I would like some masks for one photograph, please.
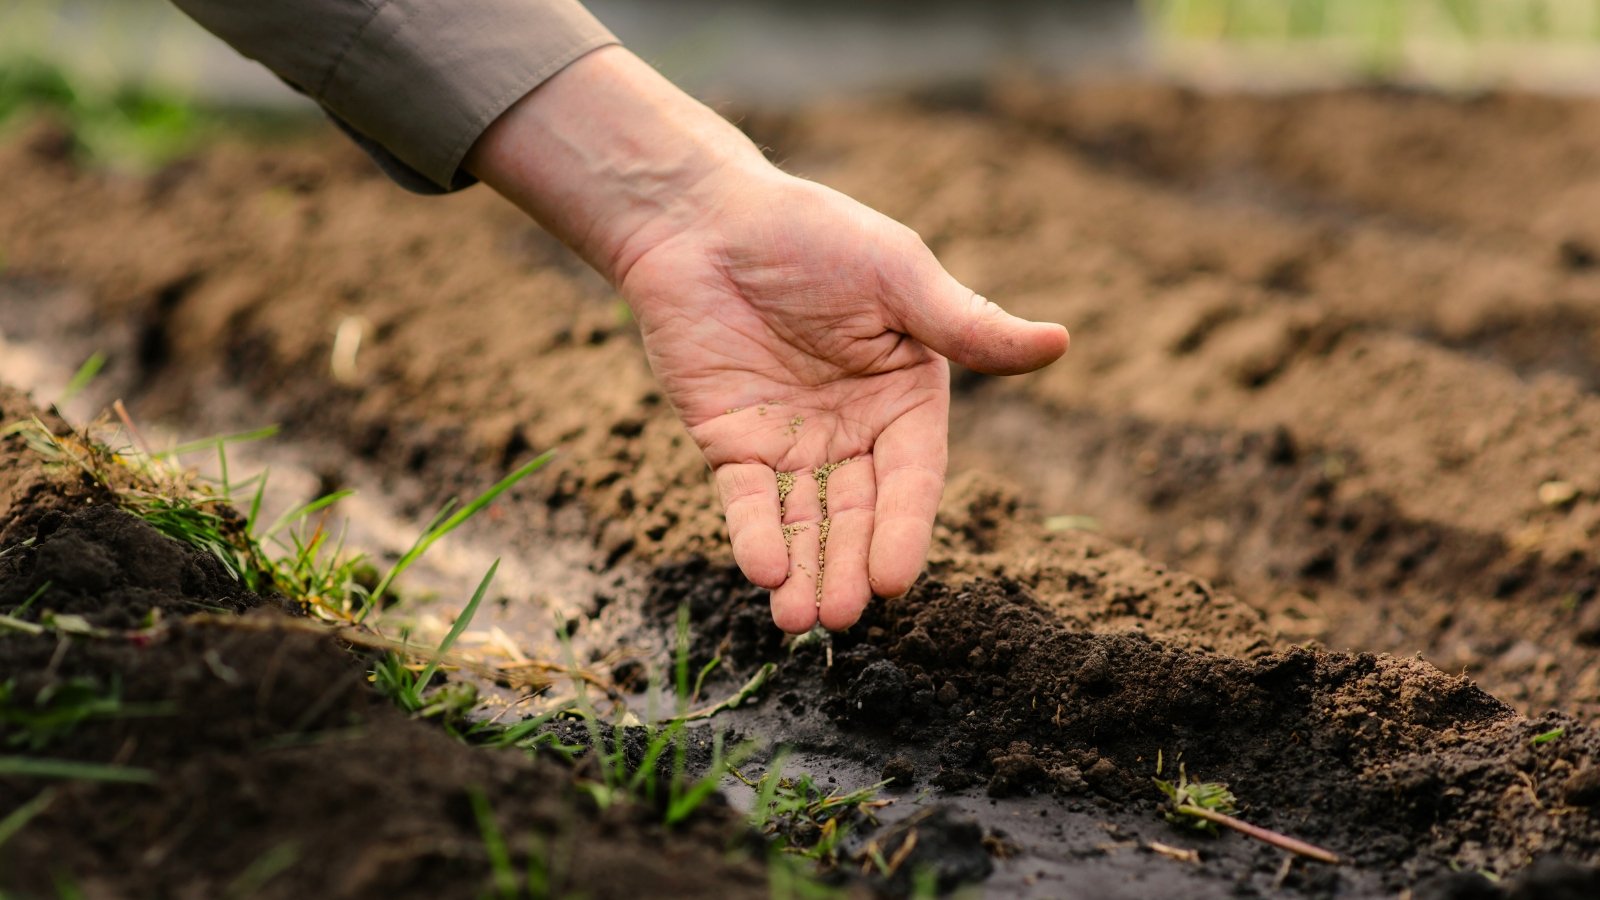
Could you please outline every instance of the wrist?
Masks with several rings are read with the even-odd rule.
[[[466,158],[471,172],[534,217],[616,285],[634,262],[660,242],[713,214],[732,186],[753,176],[777,173],[751,141],[716,113],[689,97],[628,51],[613,45],[586,55],[517,102],[485,131]]]

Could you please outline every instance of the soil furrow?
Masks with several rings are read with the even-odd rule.
[[[1464,868],[1559,882],[1600,859],[1598,744],[1588,726],[1600,709],[1600,249],[1589,204],[1600,183],[1600,103],[1510,95],[1457,99],[1373,90],[1290,97],[1212,97],[1160,87],[1010,85],[952,104],[889,100],[827,105],[747,124],[796,170],[852,192],[916,227],[963,281],[1025,315],[1066,321],[1076,334],[1069,360],[1035,376],[1003,382],[957,374],[951,475],[928,574],[908,598],[874,603],[861,626],[828,642],[785,644],[769,623],[764,597],[733,571],[704,465],[652,382],[624,308],[564,250],[481,191],[426,200],[400,195],[347,146],[317,139],[262,149],[226,141],[149,179],[109,175],[64,161],[36,131],[0,145],[1,330],[11,346],[77,359],[103,349],[111,359],[98,394],[193,433],[282,421],[291,437],[322,449],[331,482],[357,461],[400,509],[424,516],[438,498],[479,488],[519,460],[559,445],[562,457],[469,534],[503,552],[537,556],[553,538],[592,546],[592,573],[562,586],[564,610],[631,610],[622,639],[658,649],[680,603],[692,611],[695,665],[723,660],[708,689],[733,690],[763,661],[780,662],[770,697],[727,721],[796,744],[807,763],[853,784],[893,770],[916,784],[1021,851],[996,863],[1005,890],[1049,896],[1080,877],[1105,896],[1274,890],[1280,855],[1236,837],[1184,838],[1159,819],[1154,760],[1181,753],[1194,776],[1229,780],[1252,821],[1330,846],[1352,867],[1293,866],[1281,886],[1312,896],[1364,896],[1411,887],[1465,897]],[[0,522],[0,542],[114,533],[106,522],[66,528],[48,510]],[[60,495],[0,468],[0,498],[42,511]],[[1151,855],[1150,841],[1202,848],[1199,868]],[[36,571],[0,587],[8,604],[39,587]],[[335,334],[360,336],[358,353],[335,358]],[[927,812],[911,794],[889,820]],[[188,588],[224,601],[202,571]]]

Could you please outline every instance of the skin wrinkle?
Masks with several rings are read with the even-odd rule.
[[[976,307],[973,314],[955,340],[955,345],[958,349],[958,355],[965,357],[970,357],[977,344],[974,334],[984,325],[993,311],[988,301],[975,292],[971,292],[971,297],[967,301],[968,305]]]

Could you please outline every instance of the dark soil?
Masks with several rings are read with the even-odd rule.
[[[54,897],[64,884],[87,897],[479,897],[490,885],[490,856],[470,799],[475,791],[489,800],[521,874],[531,857],[547,868],[553,895],[622,896],[767,896],[760,846],[727,808],[714,803],[687,827],[668,832],[655,810],[621,806],[602,813],[574,787],[571,770],[547,759],[470,747],[430,724],[410,720],[368,685],[369,660],[321,635],[290,627],[289,618],[240,588],[212,557],[175,542],[142,521],[102,501],[70,510],[72,490],[19,489],[38,463],[8,441],[3,458],[15,498],[0,506],[6,530],[32,516],[32,533],[0,546],[0,612],[12,612],[46,583],[27,613],[76,613],[99,627],[122,629],[153,621],[167,623],[114,639],[0,633],[0,683],[7,686],[0,723],[0,744],[7,753],[149,770],[153,783],[141,786],[0,776],[0,809],[10,811],[43,796],[48,805],[0,849],[0,886],[7,897]],[[121,708],[65,728],[31,729],[11,714],[43,710],[74,690],[119,701]],[[204,621],[183,619],[201,609],[214,612]]]
[[[16,546],[0,563],[0,608],[14,608],[33,598],[32,614],[39,610],[80,615],[93,625],[129,629],[152,620],[154,615],[186,615],[203,611],[240,612],[256,603],[213,555],[169,540],[154,540],[160,532],[109,504],[100,503],[75,512],[50,511],[40,518],[31,536],[36,543],[26,547]]]
[[[790,168],[855,194],[918,229],[962,280],[1021,314],[1066,321],[1076,340],[1068,361],[1025,379],[956,374],[951,475],[928,576],[908,598],[874,605],[861,625],[826,644],[786,646],[769,626],[764,598],[732,570],[704,466],[661,399],[613,295],[554,242],[483,191],[423,200],[397,192],[354,151],[329,139],[263,150],[225,143],[150,179],[128,179],[40,160],[27,137],[0,148],[0,241],[11,267],[0,284],[0,330],[73,359],[109,351],[105,391],[126,397],[136,414],[207,431],[280,420],[290,435],[332,445],[330,470],[353,458],[385,474],[387,492],[420,513],[552,445],[564,454],[476,532],[502,550],[537,556],[553,538],[580,538],[619,587],[570,601],[598,612],[636,606],[652,624],[625,639],[657,648],[682,602],[692,610],[694,664],[724,659],[709,691],[730,690],[765,660],[783,664],[764,701],[718,723],[794,744],[798,761],[850,788],[888,776],[910,783],[871,840],[903,847],[901,823],[985,846],[993,892],[1058,896],[1249,895],[1592,896],[1600,853],[1600,564],[1600,239],[1591,212],[1600,188],[1600,102],[1514,95],[1461,98],[1376,90],[1273,97],[1210,96],[1157,85],[1014,86],[961,96],[839,104],[745,122]],[[1230,782],[1248,820],[1326,845],[1352,863],[1282,867],[1283,854],[1235,835],[1195,838],[1163,823],[1152,779],[1157,752],[1200,778]],[[40,513],[0,534],[13,543],[47,525],[89,541],[82,495],[0,472],[0,497],[37,496]],[[173,603],[220,601],[207,573],[129,571],[108,590],[154,589]],[[328,362],[334,330],[359,316],[366,335],[355,380],[334,380]],[[11,603],[38,586],[41,546],[0,564],[0,597]],[[1104,534],[1047,530],[1048,518],[1092,517]],[[1151,841],[1201,850],[1200,866],[1162,857]],[[293,830],[257,829],[256,855]]]
[[[89,504],[109,502],[110,497],[89,479],[47,470],[42,461],[27,453],[24,439],[17,434],[0,440],[0,449],[6,462],[0,469],[0,510],[4,510],[3,523],[0,527],[0,546],[13,546],[32,536],[42,518],[58,512],[79,509]],[[0,420],[8,424],[25,420],[30,416],[40,415],[43,422],[60,433],[67,431],[67,424],[54,415],[37,410],[24,394],[7,385],[0,384]],[[12,582],[8,579],[0,590],[13,590]]]

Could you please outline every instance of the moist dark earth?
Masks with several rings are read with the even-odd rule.
[[[875,603],[858,626],[825,642],[790,644],[770,627],[763,596],[732,569],[705,468],[656,388],[616,297],[555,242],[483,191],[426,200],[401,194],[354,151],[325,134],[264,146],[224,140],[150,175],[117,174],[75,161],[60,130],[41,123],[0,144],[0,332],[74,362],[99,349],[111,359],[98,390],[191,433],[282,422],[288,440],[317,441],[332,481],[351,459],[382,473],[384,490],[421,517],[439,497],[477,490],[532,453],[560,446],[558,461],[505,499],[473,535],[527,556],[560,538],[593,547],[591,570],[619,587],[567,599],[592,611],[638,606],[641,645],[658,645],[687,603],[695,665],[723,658],[710,690],[728,692],[768,660],[781,666],[760,700],[717,725],[795,747],[793,763],[846,788],[897,778],[879,841],[898,847],[895,828],[921,828],[944,887],[975,878],[994,896],[1595,896],[1600,847],[1600,452],[1600,103],[1510,93],[1463,97],[1374,89],[1277,96],[1220,96],[1140,83],[1066,87],[1022,83],[844,103],[739,120],[788,169],[843,189],[915,227],[961,280],[1020,314],[1063,321],[1075,332],[1070,357],[1043,373],[1007,381],[956,372],[951,475],[928,574],[906,598]],[[57,784],[50,808],[0,848],[6,890],[50,897],[57,864],[95,896],[218,896],[262,858],[295,860],[252,887],[264,896],[478,895],[488,865],[466,796],[481,788],[512,835],[571,836],[570,886],[585,894],[768,892],[759,843],[725,810],[669,836],[645,817],[618,821],[581,803],[560,765],[458,745],[365,689],[363,660],[329,640],[254,625],[283,617],[199,558],[106,508],[109,499],[40,471],[11,439],[0,483],[0,612],[52,583],[40,603],[120,629],[158,608],[171,627],[151,646],[10,635],[0,666],[27,691],[73,677],[118,679],[127,698],[205,713],[122,720],[75,732],[60,753],[156,770],[156,786]],[[1234,788],[1246,819],[1336,851],[1343,866],[1298,861],[1238,835],[1192,836],[1161,820],[1156,755]],[[357,369],[333,375],[333,334],[352,321],[365,333]],[[41,783],[0,779],[8,807],[31,800]],[[1152,842],[1201,851],[1198,865],[1150,850]],[[905,892],[908,883],[854,882],[852,890]]]

